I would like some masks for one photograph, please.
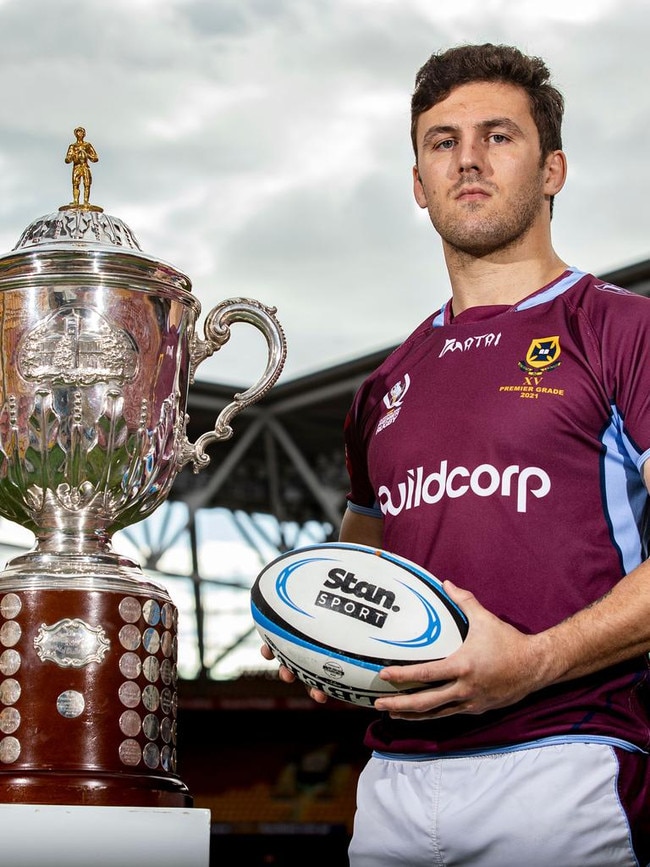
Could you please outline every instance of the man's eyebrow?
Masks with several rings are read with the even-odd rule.
[[[509,117],[496,117],[478,121],[473,127],[484,132],[491,129],[499,128],[504,130],[515,136],[522,136],[523,132],[519,125]],[[442,124],[429,127],[423,137],[422,144],[426,147],[431,141],[439,136],[453,135],[458,134],[460,127],[452,124]]]
[[[482,121],[476,124],[476,128],[485,130],[497,128],[500,128],[505,130],[516,136],[522,136],[523,132],[520,126],[515,121],[508,117],[497,117]]]
[[[452,125],[436,125],[429,127],[423,137],[422,144],[425,146],[429,144],[435,137],[441,136],[452,135],[458,133],[459,127]]]

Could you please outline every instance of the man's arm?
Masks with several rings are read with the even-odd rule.
[[[373,547],[381,548],[383,531],[383,520],[354,512],[347,508],[343,516],[339,536],[339,541],[366,545]]]

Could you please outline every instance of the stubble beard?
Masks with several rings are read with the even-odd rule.
[[[479,258],[512,249],[522,242],[538,218],[544,203],[541,170],[539,176],[531,180],[508,205],[497,212],[490,212],[489,207],[490,200],[483,202],[469,202],[462,205],[464,217],[460,219],[448,212],[440,214],[435,207],[429,207],[429,215],[434,227],[451,252],[463,258],[468,257]]]

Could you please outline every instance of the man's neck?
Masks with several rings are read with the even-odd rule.
[[[568,267],[550,246],[543,256],[537,255],[530,258],[510,256],[483,257],[479,258],[461,254],[456,251],[444,250],[452,288],[454,314],[457,315],[464,310],[472,307],[494,305],[514,305],[529,295],[558,278]]]

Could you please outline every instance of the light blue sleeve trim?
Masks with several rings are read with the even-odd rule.
[[[347,503],[347,509],[354,513],[371,517],[383,519],[383,514],[379,506],[377,505],[373,507],[365,507],[349,501]]]
[[[510,753],[533,748],[574,743],[597,743],[619,748],[628,752],[648,755],[648,753],[638,746],[627,741],[613,737],[596,735],[558,735],[520,743],[492,748],[441,753],[418,753],[406,754],[377,751],[372,752],[374,757],[391,761],[430,761],[442,758],[456,758]]]
[[[637,457],[636,462],[637,467],[640,473],[642,474],[643,466],[650,456],[650,449],[648,449],[642,453]]]

